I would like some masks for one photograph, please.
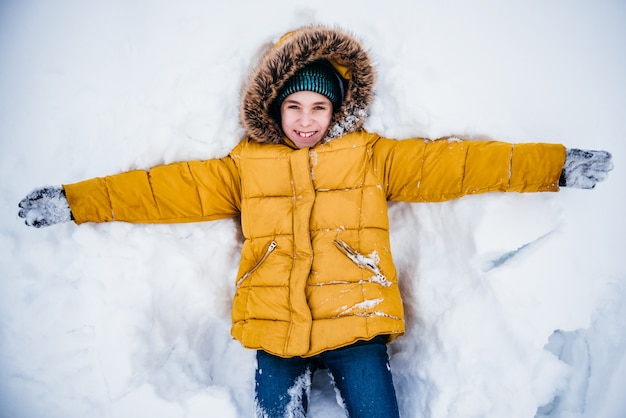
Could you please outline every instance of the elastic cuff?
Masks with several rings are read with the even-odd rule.
[[[565,187],[567,186],[566,182],[565,171],[564,169],[561,173],[559,180],[559,186],[561,187]]]

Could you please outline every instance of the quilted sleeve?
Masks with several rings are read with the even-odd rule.
[[[96,178],[73,184],[63,185],[76,223],[93,222],[122,221],[134,223],[171,223],[205,221],[235,216],[239,213],[240,203],[240,184],[238,170],[233,160],[229,156],[221,159],[175,163],[153,167],[149,170],[135,170],[115,175]]]
[[[443,138],[436,140],[420,139],[395,140],[380,138],[374,146],[374,161],[386,187],[388,200],[423,202],[445,201],[470,194],[493,192],[526,192],[557,191],[559,178],[565,160],[565,146],[557,144],[535,143],[514,144],[496,141],[480,141],[460,140],[456,138]]]

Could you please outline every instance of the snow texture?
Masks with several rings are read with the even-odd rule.
[[[24,219],[26,224],[37,228],[54,225],[59,223],[68,222],[72,220],[70,207],[62,187],[56,186],[49,186],[47,187],[37,188],[27,195],[19,204],[20,210],[18,215]]]
[[[567,149],[565,162],[562,175],[565,181],[564,184],[568,187],[575,187],[585,189],[593,189],[598,181],[604,181],[607,177],[609,171],[613,169],[613,165],[611,161],[611,154],[605,151],[584,150],[574,149]]]
[[[306,418],[306,412],[303,405],[303,396],[310,397],[311,377],[312,375],[311,370],[307,370],[304,374],[299,377],[291,388],[289,388],[288,393],[290,397],[290,401],[287,407],[287,415],[285,418]]]
[[[352,262],[360,268],[365,269],[374,274],[374,275],[369,278],[370,283],[371,282],[377,283],[384,287],[390,287],[392,284],[381,271],[379,267],[380,258],[377,252],[375,251],[366,256],[353,249],[347,244],[339,239],[335,239],[334,243],[338,249],[344,253]]]
[[[181,225],[61,224],[42,229],[28,228],[17,214],[17,203],[32,189],[176,161],[224,156],[243,135],[238,116],[239,91],[260,47],[288,30],[306,23],[338,24],[360,37],[371,50],[379,72],[375,99],[365,127],[387,137],[437,136],[565,143],[570,148],[611,151],[615,168],[594,190],[564,189],[560,193],[480,195],[437,204],[390,204],[392,248],[406,305],[407,333],[390,344],[391,366],[403,418],[546,418],[612,418],[626,416],[626,332],[626,270],[623,256],[626,117],[626,3],[617,0],[407,1],[242,1],[159,0],[151,1],[7,0],[0,3],[0,176],[0,274],[0,416],[4,418],[135,418],[138,412],[152,418],[253,417],[255,356],[229,337],[231,297],[234,291],[242,236],[236,220]],[[310,418],[344,417],[326,372],[312,376]]]

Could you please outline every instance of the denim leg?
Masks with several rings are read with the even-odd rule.
[[[257,351],[257,368],[255,378],[255,390],[256,412],[257,418],[273,418],[286,417],[295,418],[306,417],[308,406],[308,400],[311,384],[311,378],[314,371],[313,362],[309,359],[304,359],[299,357],[285,358],[274,356],[263,351]]]
[[[387,418],[400,417],[385,342],[386,338],[376,338],[372,341],[358,343],[347,347],[326,352],[319,356],[322,363],[326,366],[334,381],[335,386],[341,396],[347,413],[350,418]]]

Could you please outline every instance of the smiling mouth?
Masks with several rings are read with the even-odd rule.
[[[317,131],[307,132],[295,131],[297,135],[298,135],[304,138],[309,138],[313,136],[317,133]]]

